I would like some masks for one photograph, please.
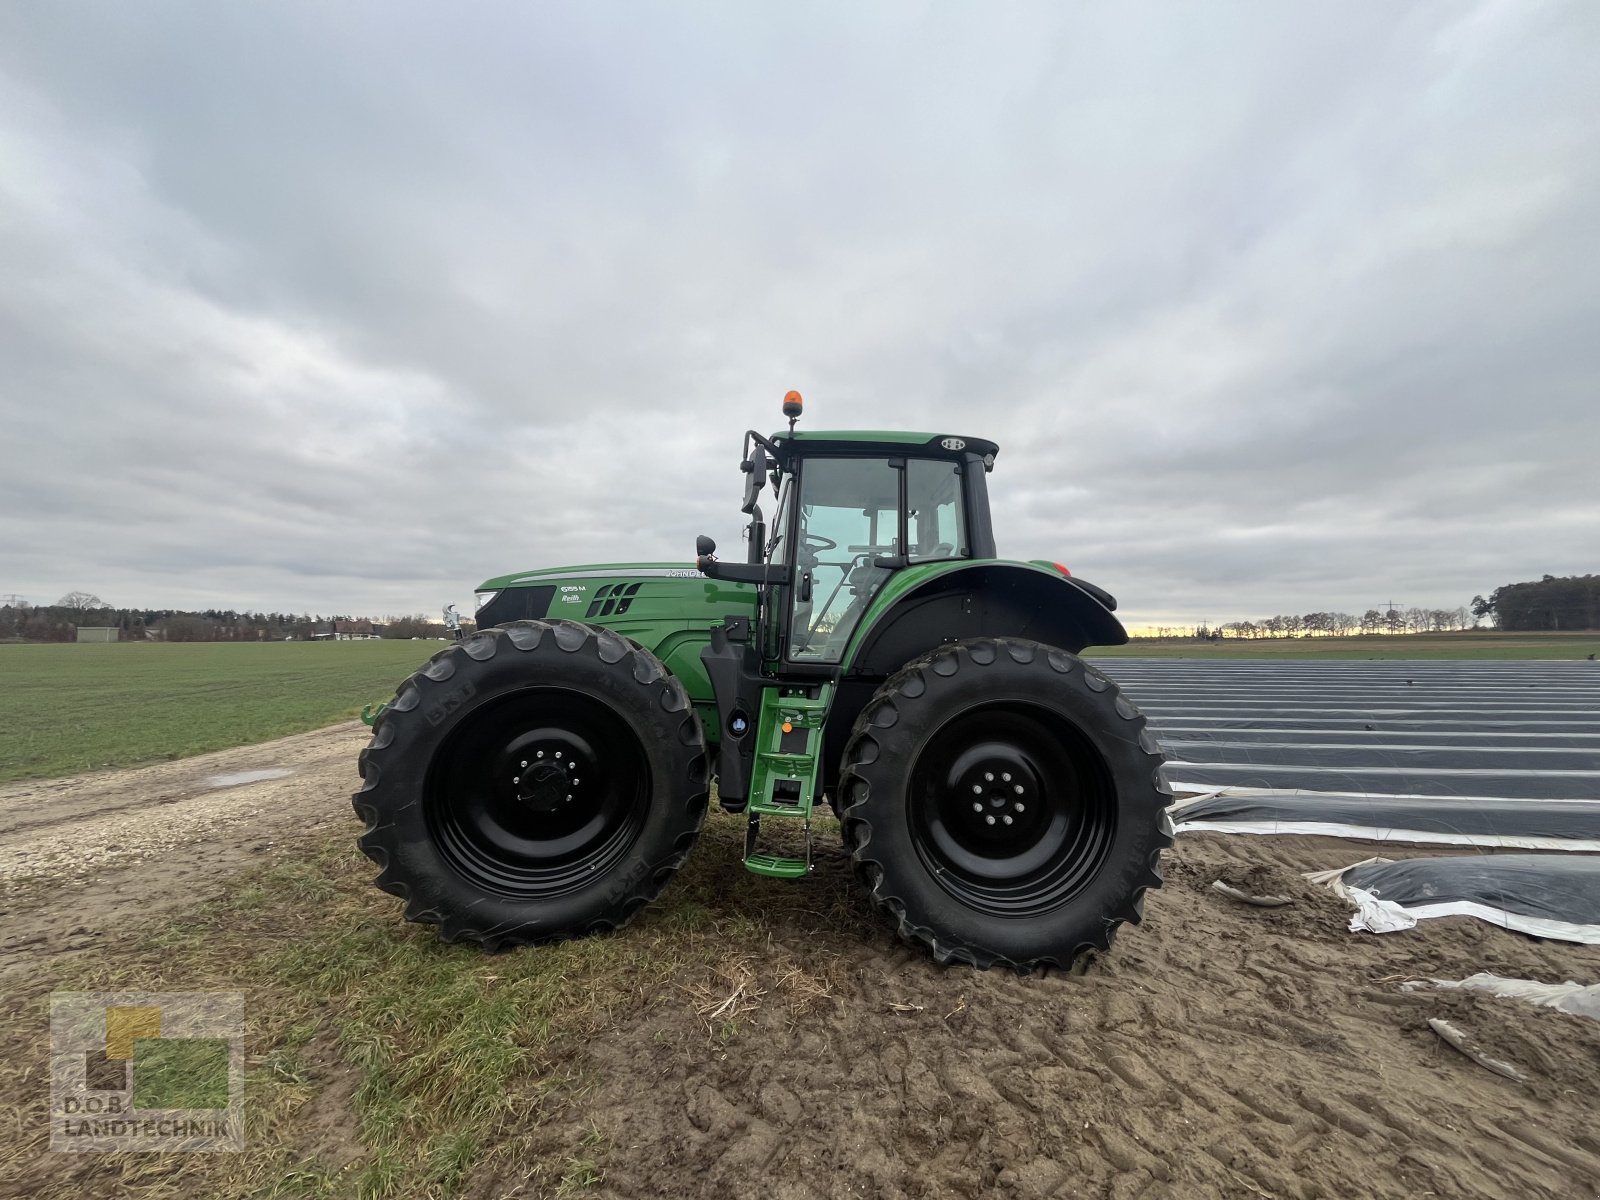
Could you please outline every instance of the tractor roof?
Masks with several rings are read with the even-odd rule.
[[[916,447],[926,454],[939,457],[959,457],[970,452],[984,457],[998,454],[998,444],[985,439],[927,432],[870,430],[802,431],[797,430],[776,432],[771,438],[781,452],[788,452],[787,442],[804,454],[839,452],[854,454],[871,453],[907,453],[909,447]]]

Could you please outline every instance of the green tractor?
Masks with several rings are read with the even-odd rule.
[[[796,432],[802,401],[792,392],[784,400],[788,431],[744,434],[742,512],[750,518],[743,561],[718,560],[712,539],[699,537],[696,564],[614,564],[530,570],[487,581],[478,594],[477,629],[405,681],[376,719],[353,806],[367,825],[359,846],[381,869],[377,886],[404,899],[407,919],[438,925],[442,937],[496,949],[619,928],[658,894],[686,859],[702,827],[713,781],[722,810],[747,815],[743,865],[761,875],[794,880],[810,872],[812,809],[824,797],[836,812],[857,877],[903,937],[940,960],[1030,970],[1107,948],[1118,925],[1141,918],[1144,891],[1161,884],[1159,853],[1173,841],[1160,753],[1142,715],[1079,651],[1127,641],[1110,594],[1051,562],[998,559],[986,486],[999,447],[979,438],[908,432]],[[779,822],[804,835],[804,855],[776,855],[766,843]],[[760,504],[774,488],[770,524]]]

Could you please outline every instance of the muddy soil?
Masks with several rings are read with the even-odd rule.
[[[1145,925],[1123,931],[1111,953],[1068,972],[1026,978],[938,967],[888,936],[829,923],[853,884],[841,853],[823,854],[816,877],[797,885],[740,878],[739,903],[758,906],[780,886],[814,888],[815,908],[773,904],[767,954],[691,977],[553,1065],[580,1082],[559,1117],[534,1133],[535,1149],[558,1158],[592,1145],[604,1176],[583,1195],[716,1197],[979,1196],[1600,1197],[1600,1022],[1479,996],[1401,992],[1401,979],[1461,976],[1480,970],[1546,980],[1600,981],[1600,948],[1539,941],[1460,918],[1385,936],[1348,934],[1346,907],[1298,872],[1431,850],[1316,839],[1188,835],[1168,858],[1168,886],[1150,898]],[[332,837],[356,832],[348,806],[363,729],[349,726],[154,768],[0,790],[5,972],[25,969],[30,956],[90,950],[117,936],[118,922],[215,895],[241,865],[279,852],[275,845],[324,824]],[[1426,1022],[1444,1016],[1529,1077],[1521,1084],[1492,1074],[1443,1043]],[[542,1194],[514,1170],[473,1175],[467,1192],[482,1198]],[[1289,895],[1286,907],[1249,907],[1210,888],[1219,878],[1255,895]],[[289,767],[293,775],[221,789],[206,783],[218,774]],[[728,855],[737,829],[724,817],[709,830],[699,854]],[[334,1097],[332,1110],[355,1128],[347,1097]]]
[[[1498,999],[1400,991],[1399,981],[1415,977],[1461,978],[1478,970],[1549,980],[1600,981],[1600,948],[1538,941],[1465,919],[1430,921],[1405,934],[1349,935],[1347,908],[1297,872],[1366,858],[1375,848],[1322,839],[1192,836],[1169,857],[1167,888],[1150,899],[1145,925],[1122,933],[1110,954],[1066,974],[1027,978],[940,968],[888,939],[818,942],[814,930],[788,925],[772,930],[776,958],[815,962],[828,994],[795,1008],[784,981],[755,961],[735,1036],[683,1003],[662,1005],[587,1047],[576,1067],[596,1088],[579,1108],[584,1124],[550,1131],[551,1148],[598,1128],[612,1148],[600,1194],[743,1197],[759,1188],[777,1197],[958,1196],[1592,1197],[1600,1194],[1600,1023]],[[1442,1016],[1530,1077],[1523,1085],[1492,1074],[1440,1041],[1426,1021]],[[1291,896],[1283,908],[1250,907],[1210,889],[1219,878],[1253,893]],[[843,861],[833,858],[812,885],[849,888]],[[482,1197],[518,1194],[514,1178],[481,1179]]]

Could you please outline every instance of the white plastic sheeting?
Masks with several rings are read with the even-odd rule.
[[[1535,856],[1495,855],[1478,858],[1389,860],[1374,857],[1341,869],[1306,874],[1308,881],[1324,884],[1356,908],[1349,925],[1351,932],[1387,933],[1412,928],[1421,920],[1447,916],[1468,916],[1533,936],[1600,946],[1600,921],[1592,917],[1594,897],[1586,891],[1582,876],[1597,874],[1591,868],[1599,864],[1581,857],[1545,856],[1537,863],[1526,862]],[[1439,885],[1439,877],[1473,875],[1460,888]],[[1582,873],[1576,879],[1555,887],[1548,886],[1573,867]],[[1435,877],[1418,885],[1419,876]]]
[[[1520,1000],[1572,1014],[1600,1020],[1600,985],[1582,985],[1570,980],[1560,984],[1550,984],[1529,980],[1501,977],[1488,972],[1479,972],[1462,980],[1454,981],[1435,979],[1412,981],[1401,984],[1403,991],[1414,991],[1428,988],[1475,991]]]

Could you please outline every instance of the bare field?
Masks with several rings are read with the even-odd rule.
[[[0,1150],[0,1196],[83,1195],[156,1196],[968,1196],[1600,1196],[1600,1142],[1592,1123],[1600,1024],[1497,1000],[1401,993],[1399,979],[1486,969],[1550,980],[1600,976],[1600,949],[1539,942],[1469,921],[1430,922],[1404,935],[1350,936],[1343,908],[1296,873],[1365,856],[1367,848],[1320,839],[1188,838],[1170,855],[1167,888],[1151,896],[1146,923],[1073,973],[1024,978],[939,967],[894,941],[867,910],[838,851],[824,853],[816,876],[797,885],[756,878],[737,866],[738,821],[714,816],[689,866],[658,903],[620,934],[489,957],[401,921],[397,902],[368,886],[374,868],[354,853],[348,800],[364,730],[351,726],[153,768],[0,789],[0,827],[6,831],[1,1098],[13,1135]],[[248,1149],[233,1155],[64,1155],[45,1152],[45,998],[57,988],[242,990],[248,1014]],[[1425,1022],[1446,1015],[1531,1076],[1526,1086],[1492,1075],[1440,1043]],[[1287,909],[1247,909],[1209,890],[1216,877],[1292,894]],[[292,775],[218,790],[214,777],[277,768]]]

